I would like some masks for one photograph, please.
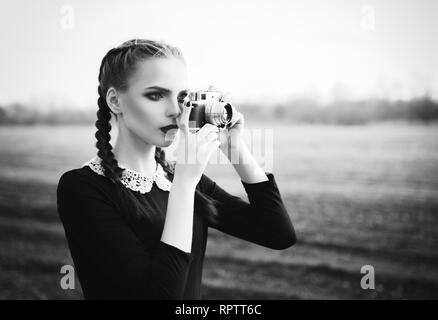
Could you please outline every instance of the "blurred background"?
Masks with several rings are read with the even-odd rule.
[[[210,84],[232,93],[234,105],[245,115],[248,138],[257,131],[267,139],[257,160],[274,174],[299,238],[296,245],[284,251],[271,250],[210,229],[203,279],[203,299],[403,299],[438,298],[438,41],[438,2],[430,0],[381,1],[331,0],[292,1],[288,0],[162,1],[57,1],[3,0],[0,4],[0,183],[0,299],[83,299],[78,280],[75,290],[63,290],[60,286],[62,264],[73,264],[56,210],[56,185],[63,172],[79,167],[96,153],[94,136],[97,105],[97,77],[101,59],[109,49],[133,38],[164,40],[181,48],[188,61],[191,89],[204,89]],[[239,179],[231,165],[210,163],[206,173],[229,192],[246,197]],[[375,289],[363,289],[361,267],[371,265],[375,273]]]

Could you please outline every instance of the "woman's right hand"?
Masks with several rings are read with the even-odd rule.
[[[176,149],[177,155],[177,159],[175,169],[175,178],[181,179],[186,183],[196,186],[200,179],[213,152],[216,149],[220,146],[219,133],[218,127],[208,123],[203,126],[198,132],[194,133],[190,132],[189,127],[189,117],[192,107],[190,106],[184,106],[181,113],[177,120],[177,124],[180,130],[180,136],[179,143]]]

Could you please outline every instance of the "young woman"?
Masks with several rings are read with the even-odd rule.
[[[71,255],[86,299],[202,299],[201,282],[208,227],[214,228],[230,235],[276,250],[287,249],[296,242],[295,231],[284,205],[272,173],[265,173],[259,166],[242,140],[244,118],[240,113],[225,131],[226,137],[219,140],[218,127],[207,123],[195,134],[188,129],[188,120],[191,108],[182,103],[188,92],[187,70],[181,51],[163,42],[147,40],[130,40],[109,51],[102,60],[99,75],[96,143],[97,155],[82,166],[64,173],[60,178],[57,191],[58,212],[64,227]],[[235,152],[239,161],[233,165],[248,196],[249,202],[226,192],[203,173],[212,152],[218,148]],[[176,164],[166,161],[163,148],[171,144],[176,133],[180,132]],[[110,143],[111,116],[115,117],[118,128],[118,136],[113,149]],[[190,154],[196,154],[195,161],[186,161]]]

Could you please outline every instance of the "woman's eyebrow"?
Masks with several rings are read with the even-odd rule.
[[[169,93],[173,92],[169,89],[163,87],[157,86],[150,86],[152,87],[147,87],[144,89],[151,89],[163,92],[164,93]],[[187,89],[180,91],[179,95],[186,94],[188,94],[189,90]]]

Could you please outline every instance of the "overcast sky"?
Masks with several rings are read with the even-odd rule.
[[[99,64],[106,51],[126,40],[137,37],[164,40],[181,48],[188,62],[191,88],[198,89],[213,84],[220,89],[231,92],[236,102],[247,100],[264,101],[279,101],[289,98],[314,98],[324,103],[338,98],[357,99],[372,97],[396,99],[408,99],[428,92],[433,98],[438,98],[438,0],[382,0],[371,2],[351,0],[294,1],[290,0],[224,0],[220,1],[196,0],[125,1],[117,0],[94,1],[2,0],[0,4],[0,104],[18,101],[39,105],[66,104],[78,107],[93,107],[97,98],[96,88]]]

